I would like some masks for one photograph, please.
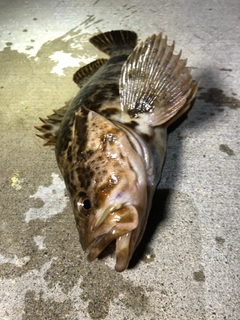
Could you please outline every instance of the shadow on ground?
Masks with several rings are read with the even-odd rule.
[[[229,100],[235,105],[232,107],[236,107],[236,99],[226,97],[221,89],[215,89],[218,87],[222,87],[222,85],[210,70],[205,70],[201,76],[201,83],[207,84],[207,87],[199,87],[198,93],[187,113],[184,114],[168,128],[168,133],[172,138],[169,139],[167,149],[167,158],[174,159],[174,166],[168,174],[172,178],[171,183],[173,186],[178,175],[179,167],[181,162],[182,144],[182,131],[187,130],[198,129],[202,127],[203,123],[207,123],[210,125],[213,120],[223,111],[223,107],[229,107]],[[143,258],[149,248],[149,244],[157,229],[162,222],[168,218],[167,205],[173,190],[165,187],[161,184],[161,188],[157,189],[153,199],[152,208],[150,212],[146,229],[144,235],[131,260],[128,268],[134,268]]]

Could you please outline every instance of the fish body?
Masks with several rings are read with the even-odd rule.
[[[107,252],[116,249],[116,271],[122,271],[127,268],[130,260],[144,233],[155,190],[159,182],[165,157],[167,138],[167,127],[188,109],[197,89],[197,84],[194,85],[190,73],[185,69],[186,61],[180,59],[180,55],[173,55],[174,45],[167,45],[167,39],[160,34],[151,36],[136,47],[137,35],[130,31],[121,30],[103,33],[90,39],[91,43],[111,57],[107,60],[99,59],[80,69],[75,73],[73,78],[80,88],[79,92],[71,102],[46,119],[40,119],[45,123],[37,129],[43,132],[42,138],[46,140],[48,145],[55,145],[57,162],[69,193],[82,247],[88,254],[88,260],[91,261]]]

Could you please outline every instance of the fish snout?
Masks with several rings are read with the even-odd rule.
[[[101,253],[101,256],[114,241],[116,244],[116,264],[115,269],[120,272],[126,269],[131,258],[132,253],[131,246],[131,237],[132,231],[138,227],[139,222],[137,209],[133,206],[129,205],[114,210],[109,208],[104,211],[101,216],[96,216],[90,221],[87,235],[87,246],[88,260],[92,261],[97,258]]]

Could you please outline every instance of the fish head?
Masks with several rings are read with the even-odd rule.
[[[140,241],[145,228],[146,220],[146,212],[148,205],[146,178],[146,172],[143,160],[133,147],[124,131],[109,120],[91,110],[86,109],[83,117],[83,111],[76,113],[72,136],[72,140],[69,144],[68,156],[71,161],[64,160],[69,163],[62,171],[70,196],[82,247],[88,254],[88,260],[91,261],[100,256],[111,247],[116,250],[116,271],[122,271],[126,269],[134,251]]]

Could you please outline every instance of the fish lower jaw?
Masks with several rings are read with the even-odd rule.
[[[116,259],[115,270],[119,272],[121,272],[125,270],[128,266],[129,262],[131,258],[130,253],[130,247],[131,233],[133,232],[129,232],[116,239]]]
[[[86,250],[88,254],[88,261],[90,262],[96,259],[97,257],[102,256],[106,256],[106,254],[108,250],[115,241],[115,248],[116,259],[115,270],[119,272],[121,272],[125,270],[128,266],[129,262],[131,258],[130,253],[130,245],[131,235],[132,231],[122,235],[116,238],[109,241],[107,241],[107,235],[105,235],[101,236],[94,240]],[[113,251],[112,249],[111,252]]]

